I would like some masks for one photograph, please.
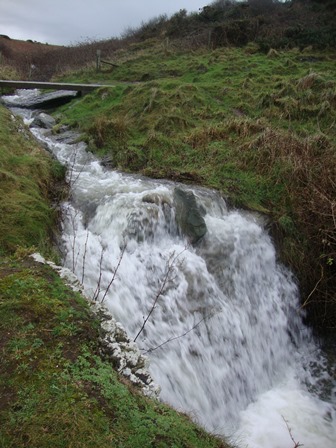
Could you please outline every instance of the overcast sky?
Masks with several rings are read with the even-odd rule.
[[[137,27],[141,22],[164,13],[170,15],[184,8],[189,12],[196,11],[207,4],[211,3],[211,0],[0,0],[0,33],[15,39],[25,40],[30,39],[49,44],[74,44],[87,39],[102,39],[118,36],[129,27]]]

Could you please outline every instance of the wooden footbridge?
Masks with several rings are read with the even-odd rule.
[[[18,89],[41,89],[62,90],[75,91],[83,93],[87,93],[101,87],[113,87],[112,85],[94,84],[86,84],[64,83],[47,82],[25,81],[0,80],[0,87],[8,87]]]

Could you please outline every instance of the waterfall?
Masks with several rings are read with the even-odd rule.
[[[336,440],[336,394],[335,373],[310,332],[303,324],[296,283],[291,273],[277,262],[275,250],[261,217],[255,214],[229,209],[222,198],[214,191],[144,178],[105,169],[93,155],[87,152],[85,144],[63,140],[47,131],[34,128],[33,133],[60,161],[68,166],[68,180],[70,184],[70,200],[62,205],[63,212],[62,245],[65,265],[71,269],[84,284],[88,295],[103,303],[123,325],[131,338],[137,337],[138,346],[149,356],[151,374],[162,389],[161,398],[179,410],[186,412],[211,432],[228,435],[241,447],[285,448],[294,446],[294,440],[310,448],[334,448]],[[177,187],[193,196],[207,228],[205,236],[194,245],[177,222],[175,193]]]

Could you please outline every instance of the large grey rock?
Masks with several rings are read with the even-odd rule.
[[[40,114],[36,116],[30,126],[31,127],[38,127],[46,129],[52,129],[54,125],[55,127],[56,122],[54,118],[51,116],[45,113],[40,113]]]
[[[72,100],[78,96],[78,91],[56,91],[45,93],[41,93],[40,91],[32,90],[29,94],[23,97],[16,95],[2,97],[4,103],[9,107],[14,107],[32,109],[44,109],[55,108],[64,104]]]
[[[192,244],[196,243],[206,234],[207,228],[201,211],[197,204],[195,196],[192,192],[184,190],[180,188],[175,188],[174,193],[174,202],[176,210],[176,218],[177,224],[183,234],[187,236]]]

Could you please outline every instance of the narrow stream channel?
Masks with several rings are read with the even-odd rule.
[[[87,152],[85,143],[74,143],[45,129],[31,128],[33,134],[67,167],[71,193],[69,201],[62,205],[63,215],[62,247],[65,265],[74,271],[89,295],[104,304],[123,325],[131,338],[137,337],[138,346],[150,357],[150,372],[162,390],[160,397],[177,409],[188,413],[211,432],[230,436],[238,446],[253,448],[287,448],[295,446],[292,438],[307,448],[334,448],[336,444],[336,390],[335,371],[302,321],[298,290],[291,273],[277,262],[275,250],[261,217],[254,214],[229,209],[222,198],[214,191],[131,175],[105,169],[93,155]],[[189,232],[184,230],[178,217],[180,206],[178,196],[181,191],[195,201],[206,226],[205,236],[193,246]],[[32,112],[12,110],[23,115],[29,125]],[[19,91],[21,98],[27,93]]]

